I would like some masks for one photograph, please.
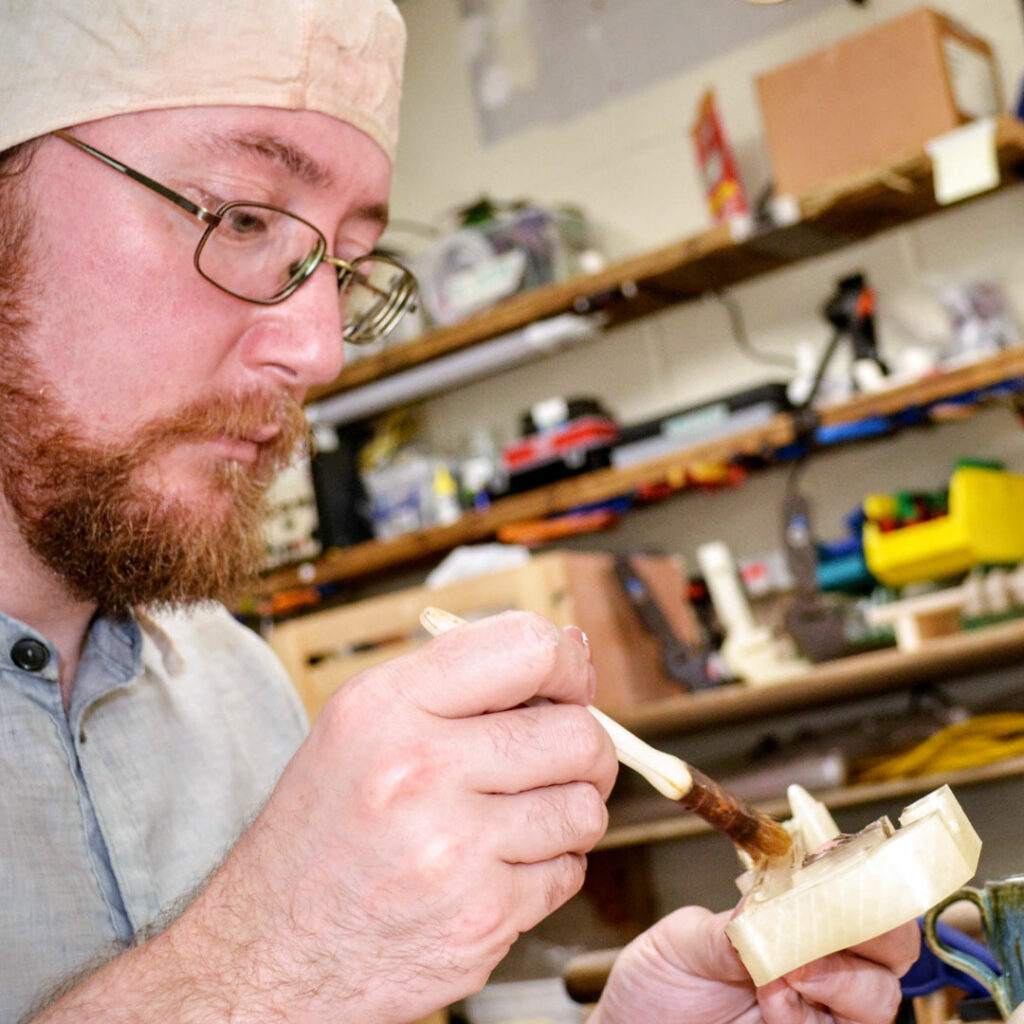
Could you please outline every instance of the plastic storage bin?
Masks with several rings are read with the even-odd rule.
[[[1024,559],[1024,476],[996,469],[969,466],[956,469],[950,479],[948,515],[884,532],[874,523],[866,521],[863,532],[864,552],[869,570],[881,582],[892,587],[936,579],[960,573],[980,564],[1014,564]]]

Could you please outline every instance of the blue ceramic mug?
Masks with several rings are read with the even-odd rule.
[[[953,893],[926,913],[924,919],[924,937],[929,947],[940,959],[974,978],[990,992],[1003,1018],[1008,1019],[1013,1009],[1024,1002],[1024,874],[984,883],[982,888],[966,886]],[[936,920],[949,905],[965,899],[975,904],[980,912],[985,943],[1001,969],[1001,975],[967,952],[947,946],[936,932]]]

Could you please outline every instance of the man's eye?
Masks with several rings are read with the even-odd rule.
[[[266,232],[268,227],[266,218],[257,209],[244,207],[231,209],[226,215],[222,224],[238,236],[248,236]]]

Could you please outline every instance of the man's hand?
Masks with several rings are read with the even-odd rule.
[[[618,957],[590,1024],[637,1024],[649,1021],[659,1024],[821,1024],[828,1021],[856,1024],[891,1024],[900,1000],[899,980],[918,956],[920,933],[914,922],[846,951],[821,958],[757,989],[724,932],[732,912],[715,914],[700,908],[686,907],[666,917],[627,946]]]
[[[196,929],[217,943],[207,967],[236,984],[240,1020],[249,1006],[278,1011],[282,1021],[356,1019],[378,1023],[408,1021],[479,988],[515,939],[580,889],[587,852],[606,829],[605,806],[617,769],[613,744],[582,705],[593,698],[594,674],[578,630],[561,630],[532,613],[508,613],[463,626],[349,682],[330,700],[261,814],[206,889],[168,936],[187,960]],[[552,702],[522,706],[538,697]]]

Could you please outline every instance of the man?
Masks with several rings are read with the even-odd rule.
[[[580,888],[586,854],[603,831],[616,764],[609,740],[583,708],[595,686],[583,636],[520,613],[466,626],[351,682],[331,700],[309,734],[288,681],[263,645],[209,600],[228,596],[258,560],[260,495],[304,432],[301,403],[307,389],[338,374],[343,335],[370,338],[408,304],[410,282],[402,268],[365,260],[384,226],[395,139],[403,29],[391,0],[125,1],[3,0],[4,109],[0,128],[0,774],[0,1021],[91,1022],[409,1022],[480,987],[514,939]],[[756,992],[724,937],[722,917],[688,909],[660,923],[625,953],[597,1013],[602,1024],[681,1020],[886,1020],[899,995],[895,976],[913,960],[915,929],[903,930]]]

